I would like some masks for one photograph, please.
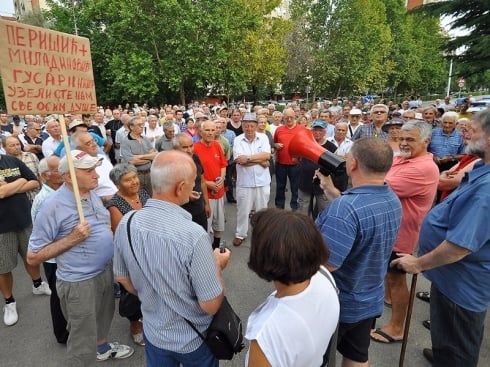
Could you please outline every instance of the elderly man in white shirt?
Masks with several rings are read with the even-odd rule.
[[[50,136],[43,142],[42,147],[42,152],[45,158],[46,157],[50,156],[55,150],[62,140],[61,135],[61,129],[59,123],[55,118],[51,116],[48,119],[46,123],[46,129]]]
[[[334,129],[334,136],[326,139],[331,142],[337,146],[337,151],[336,149],[335,154],[344,158],[347,153],[349,153],[353,143],[348,137],[347,139],[348,126],[348,122],[337,122]]]
[[[144,126],[143,135],[146,136],[153,146],[154,149],[155,147],[155,143],[164,133],[163,128],[158,123],[158,116],[154,114],[150,114],[147,119],[147,121]]]
[[[233,149],[233,157],[235,158],[237,175],[236,182],[237,216],[237,225],[235,237],[233,241],[233,246],[239,246],[247,236],[248,229],[249,215],[252,209],[259,210],[267,207],[270,195],[270,188],[271,178],[269,170],[269,166],[271,151],[270,143],[266,135],[261,133],[257,133],[257,119],[255,113],[246,113],[242,121],[242,126],[244,133],[235,138]]]
[[[113,167],[108,157],[104,154],[99,154],[97,145],[94,140],[93,136],[89,132],[79,131],[72,135],[72,142],[76,149],[83,151],[94,157],[100,158],[100,164],[96,167],[96,171],[99,176],[98,182],[98,186],[94,189],[94,193],[101,199],[105,206],[117,191],[117,188],[108,176]]]

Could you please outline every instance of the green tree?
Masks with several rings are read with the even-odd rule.
[[[443,91],[445,87],[446,75],[447,77],[448,64],[445,60],[441,50],[444,40],[438,18],[436,18],[420,14],[413,14],[408,17],[408,22],[412,41],[415,45],[415,54],[418,61],[416,70],[420,78],[416,83],[409,84],[407,87],[411,86],[414,92],[418,94],[425,95]]]
[[[38,10],[33,10],[35,11],[28,12],[19,17],[18,22],[34,26],[45,28],[49,28],[48,24],[42,12]]]
[[[293,2],[291,10],[291,31],[286,35],[285,40],[287,63],[285,79],[283,82],[284,89],[292,91],[304,91],[313,85],[314,77],[312,73],[315,61],[313,52],[316,47],[313,39],[308,31],[312,28],[310,23],[309,14],[305,12],[306,4],[297,4],[301,2]],[[317,91],[313,88],[313,96]]]
[[[88,26],[80,25],[80,34],[90,37],[94,70],[98,73],[96,86],[98,94],[109,100],[120,98],[131,100],[144,100],[157,99],[161,101],[167,96],[178,93],[180,102],[185,103],[187,94],[205,96],[209,93],[219,91],[228,97],[241,93],[251,84],[257,89],[264,84],[274,83],[281,78],[284,53],[281,46],[285,27],[280,20],[265,17],[280,1],[244,0],[128,0],[123,2],[112,0],[85,0],[76,9],[78,23],[86,22]],[[54,24],[57,29],[71,32],[73,25],[68,15],[73,8],[70,0],[53,3],[52,19],[63,18]]]
[[[489,4],[488,0],[451,0],[431,3],[415,10],[416,13],[428,14],[438,17],[445,16],[452,20],[449,25],[450,30],[459,31],[458,35],[447,40],[443,46],[446,54],[453,58],[459,64],[464,75],[469,75],[483,73],[490,69],[490,19]]]
[[[248,32],[244,47],[245,54],[242,61],[246,69],[249,82],[253,92],[253,99],[256,104],[259,98],[259,92],[267,86],[271,87],[277,85],[280,81],[285,72],[284,67],[286,63],[286,53],[284,47],[284,43],[285,35],[289,28],[290,23],[286,20],[281,18],[268,16],[277,5],[281,2],[277,0],[275,1],[262,2],[262,8],[254,7],[259,14],[263,14],[259,18],[259,25],[255,30]]]
[[[424,63],[419,54],[419,49],[416,44],[416,40],[413,39],[411,29],[413,22],[409,21],[405,5],[406,0],[384,0],[386,11],[387,20],[390,28],[393,41],[389,53],[389,57],[394,66],[388,76],[387,86],[391,88],[395,95],[397,91],[406,93],[414,86],[419,84],[421,80],[419,70],[423,67]]]
[[[327,8],[319,10],[320,18],[316,21],[321,25],[323,15],[325,32],[322,38],[321,31],[314,34],[317,38],[318,46],[314,52],[315,58],[315,68],[313,72],[317,77],[315,81],[317,88],[323,87],[334,95],[346,95],[350,93],[358,94],[370,90],[378,91],[383,89],[387,82],[387,78],[393,67],[392,63],[388,56],[392,43],[391,33],[386,20],[386,8],[381,0],[345,0],[327,4]],[[333,7],[333,13],[328,13],[328,6]]]
[[[393,41],[389,56],[394,65],[388,77],[388,84],[394,94],[401,93],[405,95],[419,93],[427,94],[442,90],[447,66],[440,49],[444,39],[438,18],[424,14],[411,14],[407,13],[404,0],[383,0],[385,4],[387,13],[387,20],[391,30]]]

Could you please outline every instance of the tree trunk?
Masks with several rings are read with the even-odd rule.
[[[185,79],[183,78],[180,83],[180,89],[179,87],[181,105],[185,107],[186,106],[185,95],[185,88],[184,90]]]

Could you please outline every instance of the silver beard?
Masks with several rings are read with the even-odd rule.
[[[475,142],[470,141],[466,147],[466,153],[469,154],[476,155],[481,158],[483,158],[485,153],[486,146],[486,142],[485,138],[482,138]]]

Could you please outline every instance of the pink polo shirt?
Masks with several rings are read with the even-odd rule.
[[[431,208],[436,194],[439,177],[439,171],[431,153],[428,153],[415,158],[404,159],[400,156],[395,156],[392,166],[385,179],[386,182],[396,194],[400,200],[402,205],[402,220],[399,233],[393,249],[396,252],[412,254],[414,251],[419,239],[419,233],[422,221],[427,213]]]

